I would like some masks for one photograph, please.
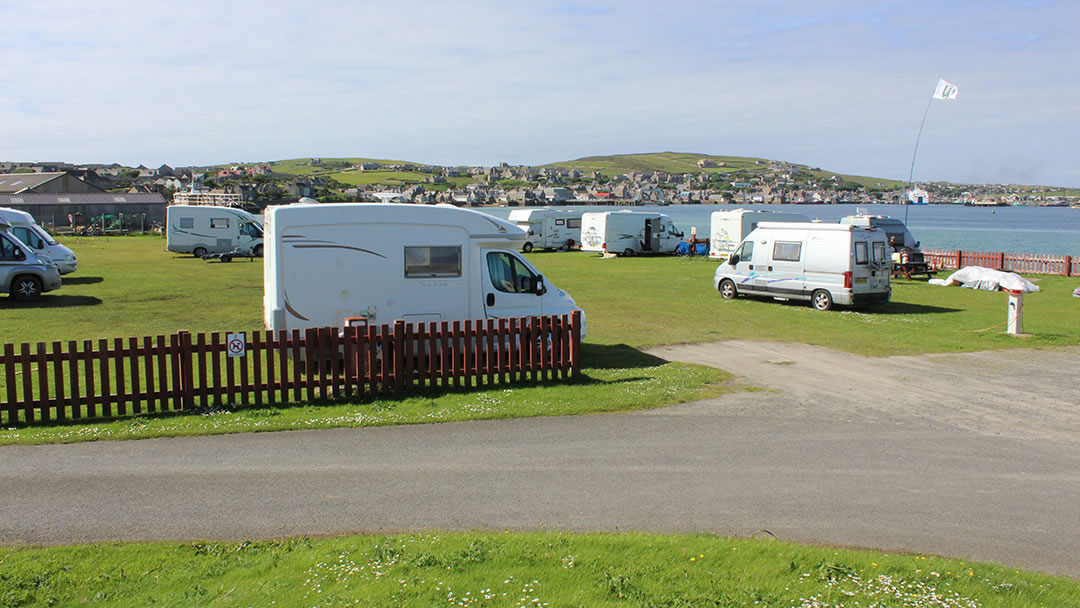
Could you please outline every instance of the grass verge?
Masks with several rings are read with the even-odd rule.
[[[892,555],[796,545],[772,540],[732,539],[703,534],[687,535],[524,533],[431,533],[232,542],[106,544],[39,548],[0,548],[0,605],[12,607],[93,605],[98,606],[315,606],[329,608],[351,606],[471,606],[475,608],[573,606],[692,607],[778,607],[819,608],[847,606],[969,608],[1062,608],[1080,605],[1080,582],[980,563],[920,555]]]

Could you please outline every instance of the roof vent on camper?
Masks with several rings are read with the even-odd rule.
[[[316,200],[309,197],[301,197],[297,202],[297,204],[319,204],[319,201]]]

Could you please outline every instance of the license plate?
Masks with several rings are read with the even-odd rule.
[[[865,278],[856,278],[855,281],[856,284],[860,284],[867,283],[868,279],[864,277]]]

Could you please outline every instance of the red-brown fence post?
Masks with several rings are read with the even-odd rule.
[[[394,390],[399,393],[403,391],[405,384],[405,324],[404,320],[396,319],[393,325],[393,370],[392,368]]]
[[[178,331],[179,346],[178,357],[180,368],[179,389],[182,395],[181,408],[187,410],[194,409],[194,389],[193,356],[192,341],[190,332],[186,331]]]
[[[956,250],[956,258],[955,269],[960,270],[963,266],[963,258],[961,250]]]
[[[998,254],[998,270],[1005,271],[1005,254],[1006,253],[1002,252]]]
[[[1065,258],[1065,262],[1064,275],[1067,277],[1071,277],[1072,257],[1066,254]]]
[[[571,376],[576,377],[580,375],[581,363],[580,359],[581,355],[582,338],[581,334],[582,314],[580,310],[574,310],[571,315],[571,327],[570,358]]]
[[[14,344],[10,343],[4,343],[4,373],[6,389],[6,405],[8,417],[7,424],[14,425],[17,421],[17,407],[18,401],[17,394],[14,352]]]

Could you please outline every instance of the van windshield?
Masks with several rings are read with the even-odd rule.
[[[36,223],[32,228],[44,241],[50,245],[56,245],[57,241],[45,230],[38,225]]]

